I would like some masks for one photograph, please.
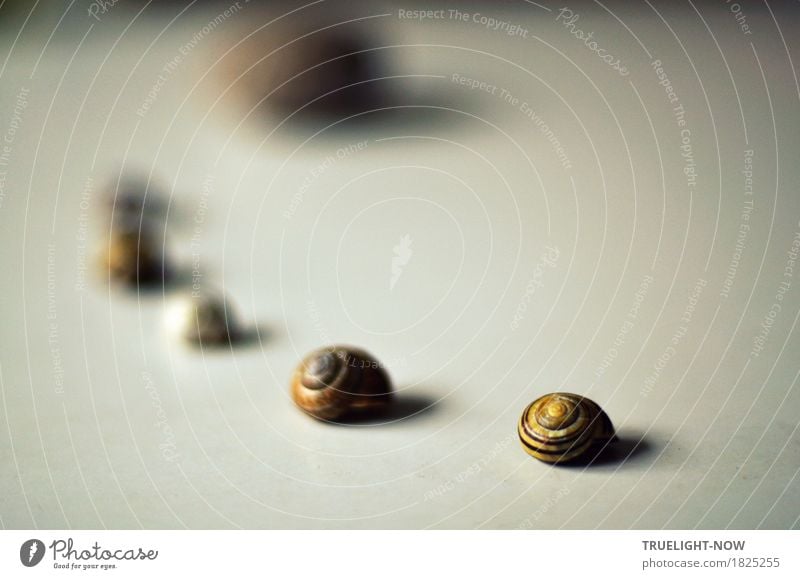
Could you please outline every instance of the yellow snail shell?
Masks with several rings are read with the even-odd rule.
[[[550,463],[558,463],[570,461],[588,455],[616,438],[611,421],[605,412],[592,400],[575,394],[567,393],[550,393],[539,398],[526,407],[519,421],[518,432],[520,440],[525,451],[539,460]]]
[[[294,401],[300,408],[312,416],[321,420],[336,420],[352,413],[379,410],[385,407],[392,399],[392,391],[391,382],[388,375],[379,363],[369,354],[362,350],[345,346],[331,346],[313,352],[306,356],[296,368],[291,379],[291,394]]]

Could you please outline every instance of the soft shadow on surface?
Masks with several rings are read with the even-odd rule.
[[[378,426],[398,423],[417,419],[431,415],[438,411],[440,401],[430,396],[415,394],[405,394],[401,393],[396,394],[391,404],[384,410],[378,413],[372,412],[354,413],[336,421],[329,421],[329,423],[342,426]]]
[[[336,115],[326,115],[314,111],[308,112],[301,111],[280,126],[278,134],[296,140],[301,140],[311,138],[327,146],[364,140],[373,140],[398,133],[402,129],[407,133],[414,134],[421,131],[440,133],[446,131],[450,134],[463,125],[468,116],[450,110],[446,103],[439,104],[399,105],[352,113]],[[263,131],[268,132],[274,128],[265,120]],[[271,120],[274,116],[263,118]]]
[[[143,296],[160,296],[164,294],[169,294],[186,290],[191,288],[193,282],[192,271],[189,267],[175,266],[170,266],[164,271],[163,276],[156,279],[140,279],[136,282],[126,285],[120,284],[116,284],[121,290],[135,294],[137,293]]]
[[[274,330],[266,324],[259,323],[240,329],[235,338],[233,344],[236,347],[248,348],[263,344],[270,341],[274,338]]]
[[[137,280],[123,281],[109,278],[107,270],[102,269],[96,279],[95,284],[98,288],[109,287],[115,294],[128,297],[153,298],[186,290],[192,287],[192,273],[191,269],[179,267],[171,267],[157,275],[141,275]]]
[[[273,338],[273,331],[265,325],[259,324],[250,326],[240,328],[231,336],[229,340],[217,341],[209,341],[186,344],[189,346],[205,354],[224,353],[234,350],[254,348]]]
[[[620,467],[624,465],[631,465],[641,463],[654,454],[656,447],[642,432],[632,431],[622,431],[617,433],[617,440],[603,447],[594,453],[569,462],[555,465],[561,468],[572,468],[577,467],[582,468],[615,465]]]

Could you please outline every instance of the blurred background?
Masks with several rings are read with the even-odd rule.
[[[0,1],[0,419],[0,524],[6,528],[795,528],[800,524],[799,346],[800,104],[797,3],[661,2],[273,2],[19,1]],[[396,408],[379,419],[335,426],[311,420],[292,405],[288,377],[304,353],[332,342],[364,347],[385,364],[398,392]],[[552,390],[574,392],[594,398],[608,413],[621,436],[617,449],[592,465],[553,468],[526,456],[517,440],[516,424],[527,403]],[[245,339],[214,349],[185,344],[168,326],[170,305],[195,290],[223,296]]]

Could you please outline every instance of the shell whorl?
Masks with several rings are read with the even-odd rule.
[[[340,353],[328,352],[324,352],[313,356],[307,362],[301,380],[304,387],[314,390],[330,387],[335,387],[336,383],[340,378],[342,372],[342,368],[346,361]]]
[[[613,426],[606,413],[592,400],[575,394],[567,393],[552,393],[539,398],[526,407],[519,421],[518,430],[519,437],[525,451],[539,460],[552,463],[566,462],[580,457],[615,438]]]

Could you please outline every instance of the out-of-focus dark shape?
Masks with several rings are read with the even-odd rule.
[[[145,181],[136,178],[126,177],[119,186],[108,193],[105,202],[105,224],[102,229],[108,234],[102,248],[100,261],[104,271],[112,282],[135,288],[151,286],[159,286],[171,280],[171,269],[165,257],[164,244],[164,235],[166,223],[166,203],[160,194],[154,192]]]
[[[282,58],[275,59],[263,72],[275,87],[275,93],[270,97],[276,106],[288,111],[296,110],[306,105],[316,110],[329,111],[353,112],[378,102],[379,94],[375,79],[378,75],[376,59],[357,38],[348,38],[324,33],[301,41],[298,51],[290,49]]]
[[[149,229],[145,228],[140,231],[126,230],[121,229],[111,232],[101,255],[101,264],[106,270],[111,281],[133,288],[161,285],[170,279],[170,270],[166,262],[159,238]]]
[[[326,29],[325,19],[316,24],[309,22],[297,23],[295,18],[291,24],[272,24],[251,34],[240,29],[238,39],[234,39],[235,48],[226,56],[223,64],[224,80],[235,92],[247,110],[263,106],[263,111],[282,119],[295,113],[302,116],[310,114],[326,116],[354,114],[380,107],[385,97],[379,79],[386,74],[379,50],[375,50],[363,28],[350,23]]]
[[[125,177],[117,188],[111,191],[106,195],[105,204],[109,221],[113,229],[122,229],[127,231],[138,230],[142,227],[151,228],[163,227],[166,215],[167,204],[162,195],[154,187],[150,186],[142,179],[131,177]]]

